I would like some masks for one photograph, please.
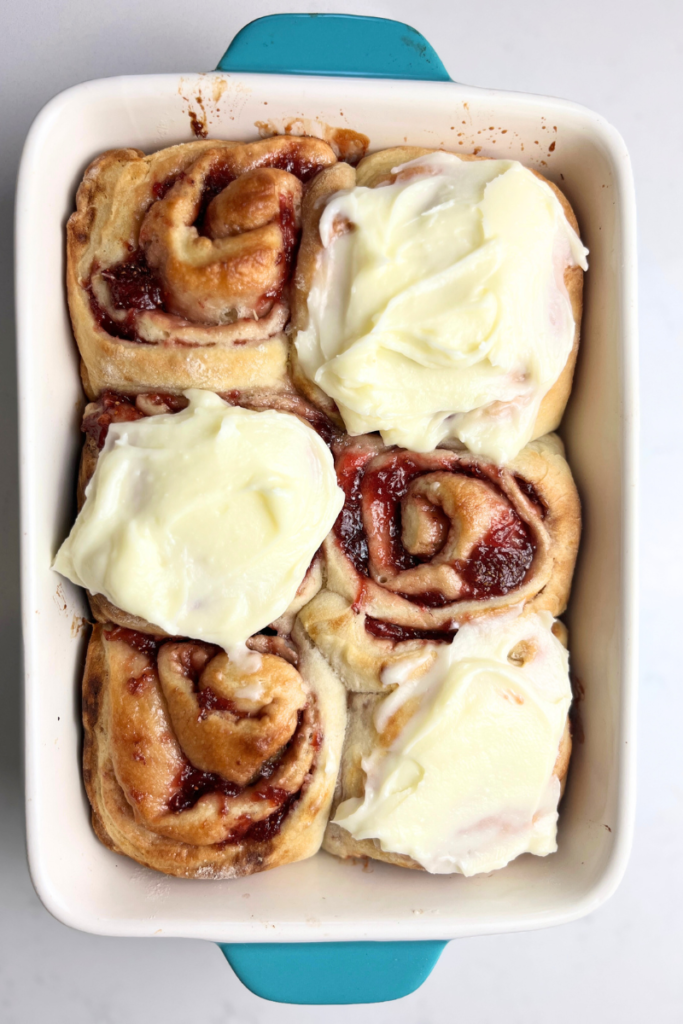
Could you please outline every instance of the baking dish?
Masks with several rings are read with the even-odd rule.
[[[258,994],[295,1002],[358,1002],[406,994],[424,979],[446,940],[464,936],[526,929],[567,922],[594,910],[614,891],[624,871],[630,846],[634,807],[635,598],[636,590],[635,511],[637,430],[635,228],[633,188],[628,154],[617,132],[596,114],[565,101],[471,88],[451,82],[430,46],[414,31],[395,22],[334,16],[278,16],[250,24],[236,39],[215,74],[128,77],[90,82],[64,92],[45,107],[30,130],[21,166],[17,204],[17,289],[21,449],[23,627],[25,651],[27,820],[29,860],[34,884],[45,906],[64,923],[89,932],[122,936],[184,936],[219,941],[242,979]],[[520,159],[559,183],[575,209],[591,256],[586,286],[583,337],[574,392],[561,430],[583,501],[585,528],[568,620],[579,715],[570,780],[560,816],[559,853],[544,859],[523,856],[503,871],[485,877],[431,876],[374,863],[367,870],[322,853],[309,861],[239,880],[211,882],[167,878],[110,853],[94,838],[80,775],[80,716],[78,696],[86,637],[84,596],[50,570],[52,557],[71,524],[82,393],[64,294],[64,222],[73,207],[75,189],[88,162],[103,150],[126,145],[151,150],[192,138],[192,128],[215,138],[255,139],[262,130],[322,131],[324,125],[361,130],[376,149],[402,142]]]

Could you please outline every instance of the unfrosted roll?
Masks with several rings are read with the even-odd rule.
[[[237,664],[217,647],[194,641],[179,642],[97,623],[90,640],[83,685],[84,777],[96,834],[105,845],[145,865],[175,876],[230,879],[312,856],[320,847],[333,792],[346,719],[343,688],[319,653],[295,630],[294,640],[262,635],[254,638],[260,652],[251,665]]]

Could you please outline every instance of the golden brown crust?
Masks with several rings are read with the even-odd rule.
[[[177,768],[185,762],[172,722],[182,720],[170,687],[186,685],[188,701],[194,700],[182,671],[169,671],[189,650],[203,674],[225,657],[199,644],[167,644],[161,648],[166,662],[157,669],[154,658],[131,647],[122,639],[105,640],[106,626],[96,625],[90,642],[83,685],[83,717],[85,736],[83,767],[86,789],[92,808],[94,830],[104,844],[146,866],[177,876],[200,878],[238,877],[312,856],[319,848],[328,814],[345,725],[344,694],[340,683],[304,637],[298,638],[298,672],[278,657],[265,654],[264,660],[279,664],[287,679],[292,673],[298,680],[294,695],[290,685],[281,691],[291,704],[302,705],[295,733],[272,774],[233,797],[208,791],[192,806],[172,802],[178,788]],[[250,819],[264,821],[283,798],[274,781],[296,796],[278,831],[225,842],[235,824],[241,832],[250,822],[238,816],[245,805]],[[199,735],[207,722],[237,733],[241,722],[259,729],[259,719],[242,718],[210,708],[204,717],[190,716],[185,725]],[[213,672],[211,687],[219,686],[220,673]],[[213,739],[203,745],[211,761]],[[298,783],[303,772],[303,789]],[[202,674],[197,685],[204,686]]]
[[[296,231],[299,182],[287,169],[305,175],[337,160],[330,146],[318,139],[281,137],[250,144],[200,141],[172,147],[147,156],[136,149],[113,150],[99,156],[87,169],[77,194],[76,210],[67,224],[67,292],[74,331],[81,354],[83,385],[90,399],[108,388],[133,394],[152,389],[176,393],[193,386],[219,391],[283,384],[287,369],[287,344],[283,332],[288,316],[287,302],[266,298],[256,311],[252,303],[262,285],[267,293],[281,290],[286,229],[281,218],[250,228],[242,215],[233,225],[228,211],[220,211],[225,231],[242,230],[238,237],[212,241],[175,221],[175,235],[171,230],[170,209],[189,186],[194,165],[223,163],[236,177],[264,166],[276,168],[271,190],[293,199],[292,231]],[[217,319],[214,311],[201,322],[186,318],[200,309],[192,300],[192,286],[173,302],[176,287],[161,236],[168,240],[173,234],[176,257],[191,248],[201,263],[226,246],[232,256],[231,273],[214,269],[225,285],[229,278],[241,297],[230,315],[229,302]],[[152,216],[146,242],[154,266],[159,267],[172,309],[156,308],[153,303],[141,303],[146,308],[122,308],[113,300],[105,272],[139,252],[140,232],[147,215]],[[244,213],[245,195],[234,195],[232,209]],[[253,212],[265,210],[261,197],[252,194]],[[272,269],[265,279],[261,271],[264,259]],[[193,260],[183,257],[188,274]],[[244,260],[240,263],[238,250],[243,246]]]
[[[318,229],[319,221],[327,201],[334,192],[357,185],[372,188],[394,179],[392,168],[438,151],[419,147],[401,146],[377,152],[365,157],[355,169],[345,164],[339,164],[322,172],[304,202],[302,212],[302,235],[292,293],[292,326],[294,334],[308,327],[308,299],[322,247]],[[558,429],[571,391],[579,345],[583,302],[583,271],[579,266],[565,268],[564,279],[571,304],[575,327],[573,345],[561,374],[542,400],[533,432],[533,440]],[[311,400],[332,415],[337,410],[333,401],[314,383],[307,379],[298,362],[295,348],[292,355],[293,377],[298,388]],[[533,174],[549,186],[558,199],[569,222],[578,235],[579,227],[575,214],[566,197],[554,183],[533,169]],[[457,153],[460,159],[466,161],[485,160],[493,158]]]

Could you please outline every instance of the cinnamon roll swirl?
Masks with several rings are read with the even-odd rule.
[[[198,878],[230,878],[248,874],[312,856],[320,846],[333,793],[345,724],[344,690],[323,659],[302,635],[289,641],[270,636],[255,636],[250,644],[261,652],[236,663],[218,647],[194,641],[168,640],[109,625],[96,624],[90,642],[83,685],[84,775],[95,830],[102,843],[142,864],[173,875]]]
[[[422,454],[384,446],[375,435],[338,440],[334,446],[338,481],[347,498],[343,509],[324,545],[327,580],[323,591],[301,612],[301,623],[351,690],[381,690],[381,673],[387,666],[427,644],[449,643],[461,623],[520,604],[559,615],[566,608],[580,535],[580,503],[559,437],[553,434],[529,444],[511,464],[503,469],[465,451],[442,448]]]
[[[283,136],[251,143],[197,141],[173,147],[148,156],[135,149],[109,151],[98,158],[87,168],[67,230],[67,289],[74,332],[81,353],[83,384],[91,400],[108,388],[133,394],[151,390],[178,393],[191,386],[220,390],[282,385],[286,378],[287,348],[283,333],[289,314],[288,285],[299,237],[302,193],[320,169],[337,162],[332,148],[318,139]]]

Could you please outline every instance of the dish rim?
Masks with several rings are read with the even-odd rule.
[[[621,582],[622,661],[623,671],[622,702],[616,717],[620,740],[628,749],[621,754],[618,779],[616,837],[600,879],[569,911],[541,914],[539,920],[521,919],[513,928],[507,921],[499,928],[468,929],[469,935],[531,928],[569,922],[595,910],[613,894],[624,875],[631,847],[635,814],[635,723],[637,664],[637,532],[638,426],[635,211],[633,181],[627,150],[618,132],[602,117],[575,103],[528,94],[484,89],[447,82],[409,82],[410,87],[428,90],[453,90],[501,101],[548,108],[580,116],[590,126],[610,155],[622,199],[620,224],[623,242],[620,263],[624,299],[620,360],[621,436],[623,444]],[[25,222],[32,175],[40,162],[40,147],[51,122],[70,102],[109,94],[118,82],[153,84],[173,81],[175,88],[181,75],[129,75],[93,80],[67,89],[49,101],[36,117],[27,137],[19,171],[16,211],[16,286],[20,445],[21,571],[26,716],[25,729],[25,761],[27,830],[29,863],[34,886],[47,909],[58,919],[81,930],[102,934],[137,935],[150,933],[134,926],[134,918],[120,924],[71,911],[54,891],[46,869],[47,859],[40,843],[33,793],[36,782],[35,743],[39,742],[30,710],[37,686],[32,679],[33,645],[40,640],[33,615],[35,558],[31,527],[34,513],[32,480],[27,470],[33,408],[27,397],[31,389],[33,368],[27,308],[30,276]],[[279,78],[304,81],[310,89],[318,82],[337,82],[345,89],[355,80],[368,90],[395,89],[400,82],[250,74],[229,75],[232,79],[268,80],[275,89]],[[162,933],[207,938],[207,930],[195,919],[176,929],[164,928]],[[409,922],[412,938],[443,937],[443,928],[424,928],[426,922]],[[290,941],[320,941],[320,936],[292,927],[286,932]],[[240,941],[268,941],[268,934],[240,931]],[[385,925],[366,929],[362,937],[387,938]],[[333,938],[348,942],[360,936],[343,934],[343,929],[333,932]],[[270,941],[283,941],[283,925],[270,936]]]

